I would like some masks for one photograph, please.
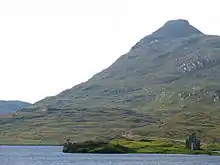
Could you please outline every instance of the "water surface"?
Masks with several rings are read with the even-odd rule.
[[[147,154],[136,154],[114,155],[87,154],[65,154],[61,152],[62,147],[52,146],[0,146],[0,165],[220,165],[220,157],[215,156],[197,155],[198,156],[192,155],[169,155]]]

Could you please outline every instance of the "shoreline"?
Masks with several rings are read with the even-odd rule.
[[[63,144],[0,144],[0,146],[63,146]]]
[[[34,147],[46,146],[51,147],[56,146],[60,148],[60,152],[66,153],[85,154],[171,154],[175,155],[179,154],[188,155],[211,155],[220,156],[220,145],[211,145],[203,144],[200,150],[192,150],[187,149],[184,142],[167,139],[148,139],[136,140],[121,138],[114,138],[107,141],[88,141],[76,143],[66,142],[62,144],[60,143],[46,143],[48,142],[42,143],[4,143],[0,144],[0,147],[14,147],[23,147],[27,146]]]
[[[148,155],[189,155],[193,156],[198,155],[217,156],[220,156],[220,152],[213,151],[201,150],[198,150],[196,151],[177,152],[173,151],[165,152],[135,152],[115,153],[111,153],[105,152],[107,153],[97,152],[73,152],[75,153],[67,152],[63,154],[90,154],[107,155],[122,155],[126,154],[139,155],[143,155],[141,154]],[[56,146],[63,147],[63,145],[57,145],[41,144],[0,144],[0,147],[19,147],[24,147],[28,146],[33,147],[39,147],[43,146],[48,147],[54,147]],[[62,149],[59,151],[62,152]]]
[[[212,151],[214,150],[210,148],[203,148],[196,150],[191,150],[186,148],[184,144],[185,143],[181,143],[173,141],[168,141],[159,139],[149,140],[139,141],[124,139],[114,139],[112,140],[107,142],[97,141],[89,141],[82,143],[76,143],[66,142],[63,147],[63,152],[66,153],[77,153],[98,154],[172,154],[203,155],[213,155],[220,156],[220,153]]]

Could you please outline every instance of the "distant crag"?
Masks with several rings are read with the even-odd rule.
[[[31,104],[27,102],[17,101],[6,101],[0,100],[0,115],[14,113],[15,111],[20,110],[27,107],[31,105]]]

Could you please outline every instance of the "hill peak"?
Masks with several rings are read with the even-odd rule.
[[[147,36],[142,39],[131,48],[134,49],[140,47],[142,44],[142,46],[147,45],[153,41],[162,39],[169,40],[178,39],[184,37],[189,37],[195,35],[203,35],[203,33],[199,30],[190,24],[189,21],[182,19],[177,19],[175,20],[171,20],[167,21],[164,25],[155,31],[151,34]]]
[[[199,35],[204,34],[196,28],[191,25],[190,24],[187,20],[182,19],[178,19],[176,20],[172,20],[168,21],[160,28],[153,33],[151,34],[155,37],[159,37],[169,39],[173,39],[181,37],[187,37],[193,35]]]
[[[179,24],[184,25],[190,26],[188,25],[190,25],[188,20],[182,19],[178,19],[174,20],[170,20],[165,23],[166,26],[170,26],[176,24],[176,25],[178,24],[181,25]]]

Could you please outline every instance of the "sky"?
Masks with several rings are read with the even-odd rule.
[[[163,25],[166,21],[174,19],[187,19],[191,24],[207,34],[213,34],[220,35],[219,10],[220,0],[117,0],[16,0],[0,0],[0,100],[18,100],[27,101],[33,103],[46,97],[55,95],[64,90],[72,87],[77,84],[87,81],[91,77],[109,66],[118,58],[129,51],[132,46],[142,38],[151,33]]]

